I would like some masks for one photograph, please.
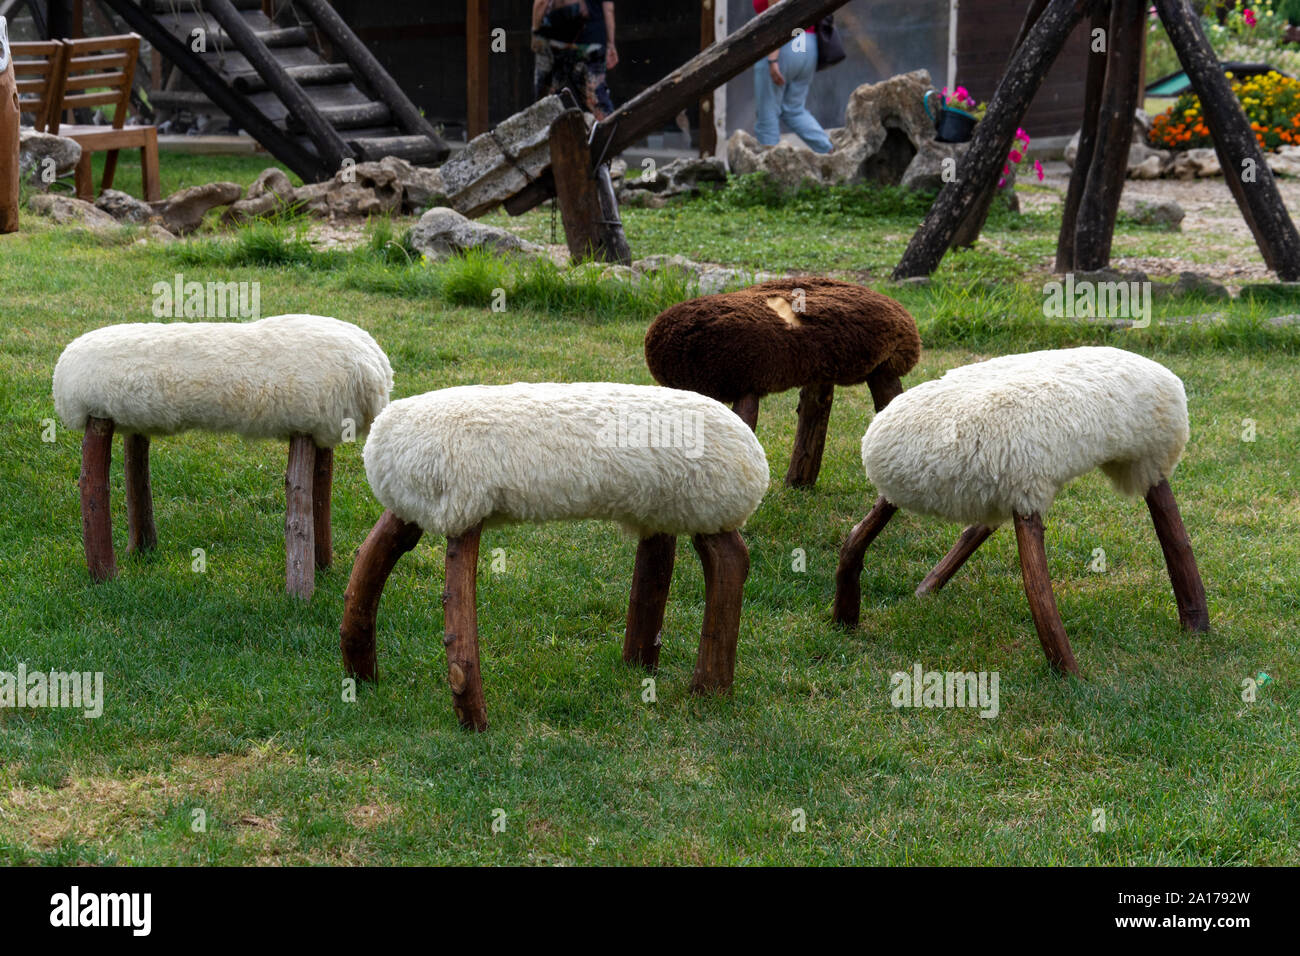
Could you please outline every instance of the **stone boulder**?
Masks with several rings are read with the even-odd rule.
[[[31,211],[49,218],[58,224],[69,225],[80,225],[95,231],[118,228],[118,223],[112,216],[90,203],[70,196],[46,193],[37,193],[30,197],[27,204]]]
[[[164,228],[175,235],[184,235],[192,232],[200,226],[206,213],[211,209],[238,201],[244,194],[244,188],[233,182],[217,182],[183,189],[160,201],[150,204],[154,213],[159,217]]]
[[[155,215],[150,205],[126,193],[112,189],[106,189],[94,202],[95,207],[109,215],[118,222],[142,224],[151,221]]]
[[[725,182],[728,176],[726,165],[722,160],[714,158],[692,158],[678,158],[655,170],[652,178],[645,173],[635,179],[625,179],[626,166],[620,176],[616,189],[621,203],[628,192],[649,192],[665,198],[681,195],[696,195],[704,188],[717,188]],[[611,168],[611,181],[613,181],[613,172]]]
[[[471,249],[485,249],[497,253],[527,256],[541,256],[546,254],[545,248],[529,242],[506,230],[472,221],[453,209],[446,207],[436,207],[426,212],[411,230],[409,236],[410,245],[431,260],[442,260]]]
[[[1122,199],[1120,211],[1127,219],[1144,225],[1161,226],[1173,231],[1179,231],[1186,213],[1179,203],[1171,199]]]
[[[55,179],[73,174],[82,154],[82,148],[75,140],[23,127],[19,134],[19,176],[27,178],[31,184],[43,190]]]
[[[1145,113],[1139,110],[1135,115],[1132,139],[1130,144],[1127,165],[1127,177],[1135,179],[1154,179],[1166,174],[1174,162],[1175,154],[1167,150],[1153,148],[1149,145],[1147,137],[1150,129],[1150,120]],[[1072,169],[1077,159],[1078,149],[1081,132],[1076,132],[1067,145],[1064,151],[1065,161]]]

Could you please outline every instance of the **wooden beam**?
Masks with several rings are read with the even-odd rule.
[[[675,560],[676,537],[671,535],[659,534],[641,539],[637,548],[626,622],[622,660],[630,664],[637,664],[650,671],[657,669],[661,644],[661,631]]]
[[[852,629],[857,627],[860,617],[860,581],[866,549],[898,510],[881,495],[867,516],[853,528],[841,551],[836,573],[836,588],[832,613],[833,623],[843,628]]]
[[[442,162],[450,149],[389,73],[349,27],[338,13],[324,0],[295,0],[295,7],[302,9],[353,69],[358,78],[368,87],[371,94],[388,105],[403,130],[409,134],[425,136],[434,144],[436,152],[433,162]]]
[[[1111,11],[1106,72],[1097,120],[1097,136],[1079,203],[1074,242],[1074,267],[1086,272],[1104,268],[1109,262],[1115,222],[1126,177],[1134,124],[1134,113],[1139,104],[1142,43],[1147,17],[1146,0],[1114,0]]]
[[[934,569],[926,576],[916,590],[915,595],[920,597],[942,589],[951,578],[988,537],[992,534],[993,529],[983,524],[969,525],[962,533],[953,547]]]
[[[717,145],[717,131],[714,123],[715,89],[707,92],[699,101],[699,156],[710,157],[715,154]],[[715,28],[715,11],[714,0],[701,0],[700,48],[702,52],[706,50],[716,41]]]
[[[786,487],[811,487],[815,485],[820,469],[834,394],[834,386],[828,382],[803,387],[800,392],[797,409],[798,418],[792,454],[785,481]]]
[[[1201,104],[1225,178],[1260,249],[1266,264],[1285,281],[1300,281],[1300,238],[1282,200],[1273,177],[1245,114],[1204,33],[1199,18],[1187,0],[1155,0],[1156,8],[1181,63]]]
[[[1075,269],[1075,234],[1078,210],[1091,165],[1096,145],[1100,110],[1108,58],[1106,52],[1094,52],[1090,49],[1085,82],[1085,93],[1082,123],[1076,157],[1065,199],[1059,233],[1055,271],[1061,274]],[[1098,6],[1093,12],[1090,23],[1090,37],[1095,30],[1108,30],[1109,20],[1109,3]]]
[[[1025,593],[1042,647],[1050,665],[1062,673],[1079,676],[1079,670],[1059,613],[1051,583],[1044,543],[1044,529],[1040,514],[1023,515],[1016,512],[1014,522]]]
[[[574,262],[591,259],[630,266],[631,254],[618,214],[617,204],[608,175],[608,168],[602,164],[593,169],[587,138],[587,127],[582,113],[575,108],[564,111],[552,124],[550,140],[551,164],[569,252]]]
[[[147,435],[133,433],[124,436],[124,461],[126,501],[128,521],[128,553],[151,550],[157,547],[157,534],[155,525],[151,490],[149,457],[150,439]]]
[[[286,516],[285,529],[286,551],[286,589],[290,594],[309,600],[314,592],[316,560],[314,533],[315,524],[312,500],[314,483],[316,448],[310,436],[296,433],[290,439],[285,483],[286,489]]]
[[[448,538],[445,560],[444,620],[444,644],[446,648],[449,684],[452,691],[454,709],[461,727],[482,732],[488,729],[488,724],[481,675],[476,606],[476,574],[482,524],[479,523],[460,536]]]
[[[92,580],[98,583],[113,578],[117,572],[112,542],[109,482],[109,475],[114,424],[112,420],[90,417],[87,421],[82,444],[82,462],[79,482],[84,551]]]
[[[275,56],[229,0],[207,0],[206,8],[215,17],[238,50],[264,79],[270,89],[305,130],[315,146],[324,165],[337,171],[345,158],[354,158],[351,150],[339,133],[320,112],[301,87],[291,78]]]
[[[490,54],[489,43],[490,0],[466,0],[467,112],[468,135],[471,139],[489,129]]]
[[[1145,498],[1161,545],[1178,608],[1180,623],[1183,629],[1198,632],[1208,631],[1210,624],[1206,595],[1189,537],[1184,525],[1175,499],[1167,480],[1162,480],[1147,492]]]
[[[346,673],[361,680],[373,681],[377,678],[376,657],[376,628],[378,607],[386,582],[399,558],[415,547],[424,532],[417,524],[404,522],[389,511],[384,511],[357,552],[344,597],[344,609],[340,629],[340,647]]]
[[[700,642],[691,687],[692,694],[727,692],[733,684],[744,586],[749,570],[748,549],[737,530],[706,535],[694,535],[693,543],[701,561],[705,578],[705,603]]]

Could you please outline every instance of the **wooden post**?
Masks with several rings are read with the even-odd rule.
[[[128,523],[128,553],[151,550],[157,547],[157,534],[155,525],[151,489],[149,456],[150,440],[147,435],[133,433],[124,436],[124,456],[125,488]]]
[[[1075,232],[1080,201],[1088,178],[1096,146],[1103,90],[1107,69],[1107,52],[1091,51],[1091,44],[1086,75],[1082,125],[1076,157],[1064,202],[1055,267],[1058,274],[1075,270]],[[1109,2],[1095,8],[1090,21],[1090,35],[1097,30],[1106,31],[1109,26]]]
[[[346,673],[359,679],[372,681],[376,679],[376,625],[378,605],[388,578],[398,559],[417,545],[423,531],[417,524],[404,522],[389,511],[384,511],[358,551],[344,596],[344,608],[340,630],[340,647]]]
[[[328,568],[332,563],[332,530],[331,523],[333,449],[316,447],[312,491],[315,565],[318,569]]]
[[[989,105],[985,118],[977,125],[957,179],[943,187],[922,225],[914,235],[893,274],[894,279],[928,275],[934,271],[949,247],[959,227],[990,183],[996,183],[1023,115],[1072,30],[1098,0],[1051,0],[1012,57]]]
[[[97,583],[113,578],[117,572],[112,542],[109,490],[109,473],[114,425],[111,419],[88,417],[82,443],[82,463],[79,481],[84,548],[88,569],[93,580]]]
[[[638,664],[651,672],[657,669],[661,645],[661,629],[675,561],[676,537],[671,535],[659,534],[640,539],[637,549],[628,608],[622,659],[629,664]]]
[[[950,579],[993,532],[987,525],[977,524],[968,527],[962,532],[954,546],[948,553],[923,580],[916,590],[914,595],[921,597],[943,588]]]
[[[286,496],[285,538],[286,542],[286,589],[289,593],[309,600],[314,591],[315,550],[312,496],[315,466],[315,446],[310,436],[299,434],[291,437],[285,478]]]
[[[712,157],[717,151],[717,130],[714,124],[715,89],[707,92],[699,101],[699,145],[698,152],[701,157]],[[700,36],[700,50],[704,51],[716,41],[714,0],[702,0],[701,7]]]
[[[1145,32],[1147,0],[1113,0],[1107,41],[1108,57],[1098,117],[1096,138],[1078,207],[1073,251],[1075,268],[1085,271],[1094,271],[1108,266],[1116,217],[1126,177],[1136,109],[1139,104],[1142,39]]]
[[[701,561],[705,577],[705,604],[699,649],[691,686],[691,693],[727,692],[733,684],[744,585],[749,569],[748,549],[737,530],[706,535],[694,535],[693,543]]]
[[[1233,194],[1268,266],[1284,281],[1300,281],[1300,238],[1280,196],[1274,179],[1244,112],[1206,38],[1199,19],[1188,0],[1155,0],[1155,6],[1181,63],[1201,103],[1206,123],[1210,130],[1226,182]]]
[[[873,404],[875,412],[879,413],[895,398],[902,394],[903,388],[898,376],[878,368],[868,376],[867,383],[873,398]]]
[[[733,403],[733,409],[739,418],[756,433],[756,425],[758,416],[760,399],[758,395],[750,394],[739,399]]]
[[[488,724],[481,678],[476,609],[476,576],[481,527],[480,523],[459,536],[448,538],[445,564],[446,580],[443,601],[445,611],[444,640],[448,664],[448,681],[452,691],[454,710],[462,728],[486,731]]]
[[[816,483],[824,451],[824,446],[833,399],[834,385],[827,383],[804,386],[801,390],[797,409],[798,419],[792,454],[785,481],[787,487],[812,487]]]
[[[0,17],[0,234],[16,233],[19,228],[19,153],[20,115],[14,66],[10,55],[4,22]]]
[[[1059,671],[1079,677],[1079,671],[1055,601],[1045,551],[1043,523],[1039,514],[1023,515],[1016,513],[1014,520],[1024,588],[1036,629],[1045,654],[1052,667]]]
[[[490,0],[466,0],[467,128],[469,139],[489,130],[490,53],[489,42]],[[596,15],[600,15],[598,4]]]
[[[836,588],[832,613],[833,623],[841,627],[852,629],[857,627],[860,619],[860,583],[865,551],[897,511],[897,507],[881,496],[867,516],[853,528],[841,551],[836,573]]]
[[[552,123],[550,139],[551,166],[570,256],[575,261],[591,259],[626,265],[631,263],[631,255],[617,210],[606,167],[593,168],[586,124],[581,111],[568,108]]]
[[[1145,497],[1163,552],[1178,608],[1180,624],[1184,630],[1203,632],[1209,629],[1210,623],[1204,586],[1193,553],[1189,536],[1184,525],[1175,499],[1167,480],[1163,480],[1148,491]]]

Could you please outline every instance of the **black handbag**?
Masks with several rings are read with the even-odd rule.
[[[565,43],[575,43],[586,26],[589,16],[586,3],[580,0],[570,3],[552,4],[544,16],[536,32],[540,37]]]
[[[846,58],[846,52],[833,23],[833,15],[828,14],[817,24],[816,31],[818,46],[817,64],[816,69],[819,71],[839,63]]]

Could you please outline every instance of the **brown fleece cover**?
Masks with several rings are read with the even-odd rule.
[[[748,394],[764,395],[812,384],[854,385],[862,383],[877,369],[901,377],[919,361],[921,345],[915,321],[899,302],[859,285],[827,278],[805,276],[773,280],[738,291],[695,298],[666,309],[651,324],[644,339],[647,364],[655,380],[664,386],[695,391],[723,402],[733,402]],[[779,298],[793,306],[796,289],[804,292],[804,311],[789,310],[785,319],[767,300]]]

